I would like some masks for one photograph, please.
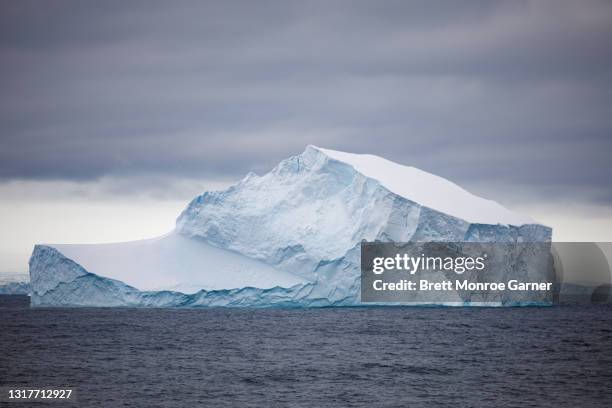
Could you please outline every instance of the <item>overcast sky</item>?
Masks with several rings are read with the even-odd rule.
[[[142,1],[4,1],[0,5],[0,217],[5,229],[0,235],[0,270],[24,270],[31,243],[51,239],[82,241],[130,239],[168,230],[184,202],[202,189],[223,186],[250,171],[265,172],[283,158],[301,152],[308,143],[347,151],[372,153],[446,177],[471,190],[554,225],[564,239],[612,239],[612,133],[612,2],[584,1],[327,1]],[[106,226],[102,232],[87,223],[92,217]]]

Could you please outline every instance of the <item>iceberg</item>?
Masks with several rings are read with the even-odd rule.
[[[401,165],[373,155],[347,153],[309,146],[302,153],[284,160],[263,177],[250,173],[236,184],[223,191],[206,192],[192,200],[176,221],[175,230],[161,237],[133,242],[92,245],[36,245],[30,259],[31,302],[33,306],[116,306],[195,307],[200,306],[293,307],[360,306],[360,245],[362,241],[405,242],[411,241],[470,242],[550,242],[552,230],[527,217],[514,213],[495,202],[478,197],[447,180],[415,168]]]
[[[29,277],[27,274],[17,273],[4,273],[0,272],[0,295],[26,295],[30,293]]]

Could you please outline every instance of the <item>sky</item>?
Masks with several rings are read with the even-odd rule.
[[[34,243],[99,242],[122,241],[156,236],[171,229],[180,211],[192,197],[208,189],[221,189],[251,172],[264,173],[285,157],[300,153],[308,144],[357,153],[372,153],[446,177],[474,193],[499,202],[554,228],[554,240],[612,241],[612,76],[612,1],[256,1],[41,1],[3,0],[0,9],[0,271],[24,272]]]

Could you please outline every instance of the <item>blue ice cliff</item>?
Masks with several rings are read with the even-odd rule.
[[[243,180],[223,191],[207,192],[195,198],[178,217],[175,230],[159,238],[124,243],[91,245],[36,245],[30,260],[31,301],[33,306],[161,306],[300,307],[351,306],[360,304],[360,241],[395,241],[550,242],[552,229],[510,211],[495,202],[475,196],[449,181],[412,167],[403,166],[376,156],[345,153],[309,146],[302,154],[286,159],[263,177],[250,173]]]

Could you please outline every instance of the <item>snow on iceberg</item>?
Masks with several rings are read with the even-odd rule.
[[[159,238],[125,243],[93,245],[36,245],[30,260],[33,305],[61,306],[339,306],[360,304],[360,241],[403,241],[550,242],[552,230],[524,216],[517,215],[495,202],[477,197],[449,181],[412,167],[403,166],[373,155],[352,154],[309,146],[302,154],[286,159],[270,172],[260,177],[252,173],[236,184],[223,191],[207,192],[195,198],[177,219],[175,231]]]

